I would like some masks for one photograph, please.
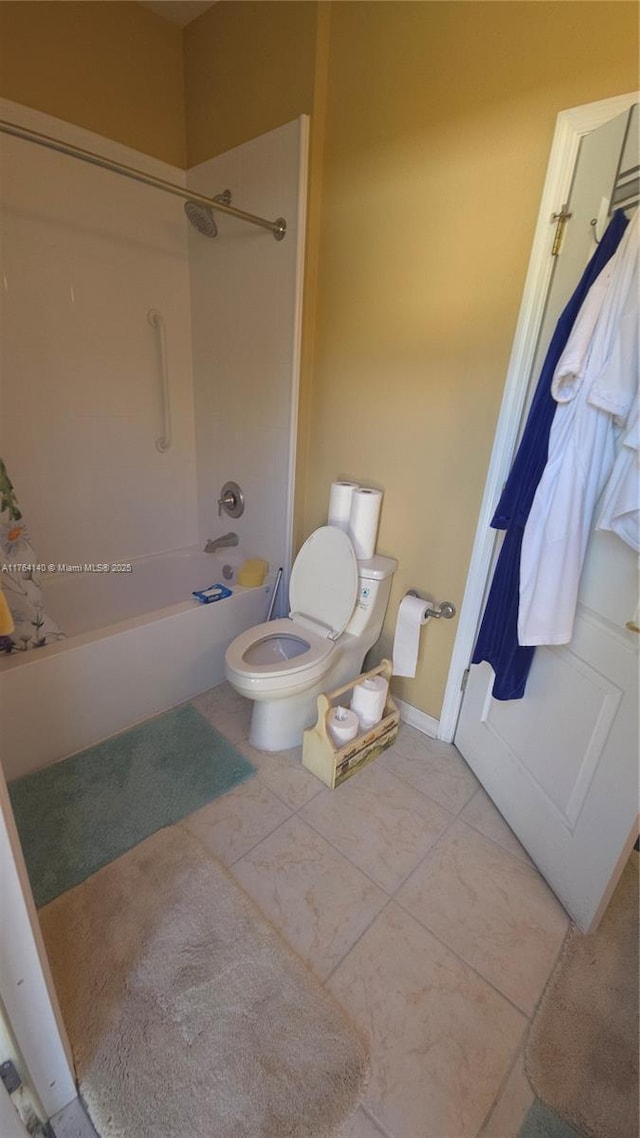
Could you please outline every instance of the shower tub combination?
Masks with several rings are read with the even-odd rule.
[[[7,360],[20,359],[20,372],[7,366],[5,385],[13,417],[3,437],[4,456],[32,518],[36,552],[63,548],[72,530],[55,530],[55,503],[43,509],[39,485],[53,484],[69,520],[76,479],[88,461],[88,493],[78,495],[71,545],[88,549],[124,549],[128,532],[139,534],[139,551],[161,548],[173,533],[178,550],[134,559],[132,572],[64,572],[44,575],[45,608],[66,636],[41,648],[0,657],[0,747],[4,772],[10,780],[62,759],[182,702],[224,680],[224,650],[239,634],[266,619],[274,583],[251,589],[233,586],[232,595],[207,606],[197,603],[191,592],[228,579],[221,570],[234,559],[224,551],[208,554],[187,544],[210,529],[211,491],[232,471],[248,492],[255,529],[240,530],[249,555],[260,553],[274,565],[288,565],[291,551],[308,137],[307,116],[184,172],[32,109],[0,99],[0,135],[10,149],[11,177],[4,186],[8,294],[15,298]],[[226,401],[227,425],[220,431],[210,375],[212,358],[220,364],[218,379],[239,397]],[[32,352],[20,356],[22,329],[30,327],[32,290],[46,317]],[[118,503],[127,510],[122,526],[99,513],[116,509],[108,477],[121,447],[123,456]],[[231,191],[211,196],[210,190],[228,176],[238,200],[264,202],[263,217],[231,205]],[[13,442],[27,415],[37,464]],[[196,236],[173,207],[180,198]],[[221,229],[214,258],[205,239]],[[255,414],[247,421],[247,400]]]
[[[223,681],[225,648],[239,633],[265,620],[273,583],[255,589],[233,586],[232,596],[205,606],[191,598],[192,591],[224,580],[225,551],[208,554],[194,548],[133,560],[131,572],[73,572],[57,574],[44,581],[47,608],[67,637],[41,648],[0,658],[0,708],[2,763],[7,780],[19,777],[101,741]]]

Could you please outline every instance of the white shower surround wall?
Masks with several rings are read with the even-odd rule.
[[[189,229],[179,199],[29,143],[0,135],[4,206],[2,232],[4,324],[0,450],[13,480],[39,561],[65,564],[136,561],[135,602],[125,576],[101,582],[91,576],[49,583],[51,610],[74,635],[59,643],[0,661],[1,758],[7,778],[17,777],[84,748],[222,681],[225,646],[242,631],[264,619],[269,589],[239,590],[226,600],[203,608],[189,599],[192,589],[213,583],[215,559],[199,560],[196,543],[233,529],[240,534],[242,553],[267,557],[273,569],[290,564],[301,317],[302,267],[309,121],[305,117],[187,173],[189,184],[212,196],[229,186],[236,205],[266,217],[286,216],[289,230],[281,243],[266,231],[218,215],[220,236],[212,242]],[[1,117],[183,185],[186,173],[88,131],[1,99]],[[165,320],[173,423],[173,446],[161,454],[154,444],[163,431],[157,336],[146,317],[154,308]],[[223,480],[240,481],[248,503],[243,519],[217,518],[216,501]]]
[[[284,613],[292,551],[293,497],[302,306],[301,302],[308,150],[308,119],[307,115],[188,170],[187,185],[209,197],[230,188],[233,204],[272,220],[283,215],[287,222],[286,238],[276,242],[268,232],[218,213],[218,238],[208,240],[191,228],[189,235],[199,531],[201,541],[233,529],[252,555],[268,559],[272,572],[282,565],[285,572],[279,607]],[[215,501],[224,482],[231,479],[239,483],[245,494],[247,509],[240,519],[218,518]]]
[[[42,562],[97,562],[149,555],[198,541],[187,224],[178,198],[25,141],[0,134],[2,173],[1,255],[3,280],[2,405],[0,448],[28,523],[34,550]],[[2,117],[184,185],[185,172],[50,116],[2,100]],[[165,321],[173,420],[173,446],[161,455],[154,444],[163,431],[157,332],[146,319],[150,309],[158,309]]]
[[[66,640],[36,650],[0,658],[0,709],[2,765],[7,780],[20,777],[94,744],[171,707],[224,680],[224,652],[231,639],[265,618],[272,586],[247,589],[235,588],[232,596],[205,606],[189,598],[192,588],[205,587],[222,578],[225,553],[207,555],[195,548],[135,561],[133,574],[69,574],[51,581],[49,595],[52,612],[63,621],[71,612],[78,631]],[[91,629],[99,603],[110,622]],[[82,621],[89,630],[80,631]]]
[[[219,236],[210,241],[189,226],[177,197],[25,141],[0,134],[3,204],[1,230],[3,322],[0,448],[28,522],[33,545],[41,562],[96,562],[150,555],[195,544],[234,528],[251,556],[265,556],[273,569],[290,566],[301,325],[308,133],[307,115],[185,172],[94,133],[7,100],[0,100],[1,117],[212,196],[229,187],[234,205],[267,218],[287,217],[287,235],[278,243],[269,231],[217,213]],[[155,448],[163,427],[158,334],[146,317],[157,309],[165,323],[174,444],[163,454]],[[216,502],[222,485],[229,478],[241,483],[247,506],[242,519],[218,518]]]

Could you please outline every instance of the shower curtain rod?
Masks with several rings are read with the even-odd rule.
[[[6,120],[0,119],[0,132],[19,138],[67,155],[162,190],[184,199],[205,205],[217,212],[224,213],[241,220],[270,230],[276,240],[282,240],[286,234],[287,224],[285,219],[281,218],[271,221],[233,207],[217,200],[179,186],[173,183],[124,164],[103,157],[91,151],[66,143],[47,135],[17,125]]]

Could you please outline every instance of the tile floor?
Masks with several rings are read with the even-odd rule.
[[[300,749],[269,755],[255,751],[248,742],[250,706],[225,684],[194,699],[193,704],[255,764],[258,774],[181,822],[224,863],[274,926],[339,1001],[370,1043],[371,1075],[362,1106],[345,1127],[341,1138],[515,1138],[533,1097],[523,1072],[522,1053],[527,1027],[558,954],[569,923],[565,913],[454,747],[434,741],[403,724],[395,745],[336,791],[330,791],[300,765]]]

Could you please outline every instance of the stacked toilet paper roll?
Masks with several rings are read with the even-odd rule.
[[[384,714],[388,689],[388,682],[383,676],[377,675],[368,677],[353,688],[351,703],[351,711],[357,715],[361,731],[365,731],[370,729],[381,720]]]
[[[352,491],[351,507],[348,532],[355,550],[356,558],[360,560],[369,559],[374,556],[375,552],[382,499],[382,491],[367,487],[358,487]]]
[[[353,711],[339,705],[338,707],[332,708],[328,716],[327,725],[333,740],[338,747],[341,747],[355,738],[359,731],[360,727],[358,717]]]
[[[353,493],[360,485],[351,481],[344,480],[331,483],[328,517],[328,524],[337,526],[348,532]]]
[[[380,490],[369,487],[362,487],[358,483],[340,479],[331,484],[328,517],[328,524],[338,526],[349,534],[357,560],[368,560],[374,556],[383,494]]]

